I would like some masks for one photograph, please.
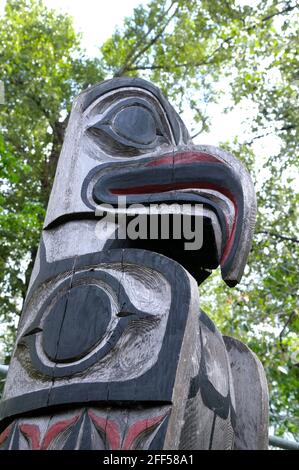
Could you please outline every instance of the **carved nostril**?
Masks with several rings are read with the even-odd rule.
[[[39,327],[36,327],[32,329],[25,333],[23,336],[24,337],[30,336],[41,332],[43,331],[43,329]]]
[[[116,316],[120,317],[120,318],[134,315],[134,313],[126,311],[121,311],[117,313]]]

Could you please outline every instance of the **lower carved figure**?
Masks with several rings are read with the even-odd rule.
[[[52,277],[48,279],[46,269],[40,282],[43,293],[47,285],[46,301],[34,296],[27,304],[28,312],[37,312],[34,320],[25,313],[19,331],[16,351],[12,361],[1,408],[2,413],[9,422],[15,413],[35,411],[32,417],[17,418],[7,425],[0,436],[0,449],[224,449],[255,447],[264,448],[267,442],[267,427],[261,424],[267,422],[267,390],[261,366],[249,349],[232,338],[223,338],[209,317],[199,310],[199,295],[196,282],[180,265],[164,256],[142,250],[114,250],[113,253],[87,255],[76,261],[72,272],[61,272],[63,262],[47,268]],[[69,284],[67,305],[63,303],[63,318],[57,332],[51,325],[51,315],[58,323],[65,292],[65,283]],[[98,329],[96,321],[88,312],[87,307],[106,319],[106,331]],[[86,407],[62,412],[59,407],[82,401]],[[241,437],[245,422],[251,429],[251,440]],[[247,379],[242,384],[242,377],[252,376],[252,390],[248,389]],[[242,400],[245,391],[252,403],[250,409]],[[110,406],[88,406],[89,402],[105,402]],[[75,325],[71,325],[75,308],[77,313]],[[80,323],[80,304],[85,319]],[[44,409],[53,409],[53,414],[45,413]],[[89,319],[87,332],[83,325]],[[92,336],[97,333],[97,342]]]

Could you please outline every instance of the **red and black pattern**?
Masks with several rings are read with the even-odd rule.
[[[53,418],[45,416],[34,418],[20,418],[7,427],[0,435],[0,450],[69,450],[73,449],[80,450],[129,450],[148,449],[159,432],[163,432],[162,425],[169,415],[167,410],[160,414],[150,411],[141,418],[140,414],[124,410],[108,413],[91,407],[71,413],[67,417],[60,414]]]

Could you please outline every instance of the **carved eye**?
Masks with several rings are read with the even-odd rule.
[[[83,371],[105,358],[113,349],[125,331],[130,328],[130,323],[142,320],[149,321],[154,318],[152,314],[139,310],[132,304],[123,287],[117,279],[105,272],[99,270],[91,273],[87,272],[77,273],[72,277],[72,287],[69,289],[69,277],[60,283],[41,307],[36,317],[22,336],[22,340],[29,348],[31,360],[36,369],[49,377],[66,377]]]
[[[155,119],[149,111],[139,106],[131,106],[120,111],[115,117],[113,124],[113,128],[118,135],[123,137],[136,144],[147,145],[153,143],[157,136]]]
[[[157,111],[143,102],[136,100],[128,100],[121,105],[117,105],[108,111],[103,118],[88,128],[89,133],[96,139],[96,143],[104,149],[108,153],[123,156],[134,156],[147,152],[164,143],[170,143],[171,140],[169,131],[166,127]]]

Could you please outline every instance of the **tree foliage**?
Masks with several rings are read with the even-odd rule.
[[[246,133],[222,144],[246,164],[255,180],[259,207],[256,233],[246,273],[239,287],[230,290],[221,283],[217,274],[208,279],[200,289],[203,307],[225,333],[238,337],[247,343],[260,357],[265,367],[270,386],[272,423],[278,433],[290,432],[298,438],[299,418],[298,414],[299,326],[297,298],[299,252],[296,179],[298,175],[298,61],[299,53],[298,3],[290,0],[259,0],[240,6],[245,2],[218,0],[152,0],[145,6],[139,6],[101,47],[97,58],[88,58],[80,46],[80,38],[74,30],[71,18],[48,9],[38,0],[7,0],[4,16],[0,20],[0,78],[5,84],[6,104],[0,106],[0,175],[2,192],[0,198],[1,241],[0,252],[0,314],[7,327],[4,332],[5,360],[9,360],[16,317],[20,312],[33,262],[71,103],[75,95],[89,84],[114,76],[142,76],[156,83],[180,111],[187,108],[192,110],[194,123],[203,132],[209,128],[210,120],[207,103],[218,103],[219,113],[223,113],[221,83],[230,97],[232,107],[245,103],[253,109],[246,125]]]
[[[92,61],[85,58],[83,53],[79,48],[79,38],[74,31],[71,18],[62,16],[48,9],[39,1],[11,0],[6,3],[5,14],[0,20],[0,76],[5,88],[6,105],[0,105],[1,149],[0,175],[1,181],[1,199],[0,218],[1,222],[0,275],[1,290],[0,303],[1,316],[14,328],[15,324],[15,314],[19,313],[25,294],[39,239],[42,224],[56,166],[59,155],[68,113],[73,98],[85,84],[102,78],[96,60]]]

